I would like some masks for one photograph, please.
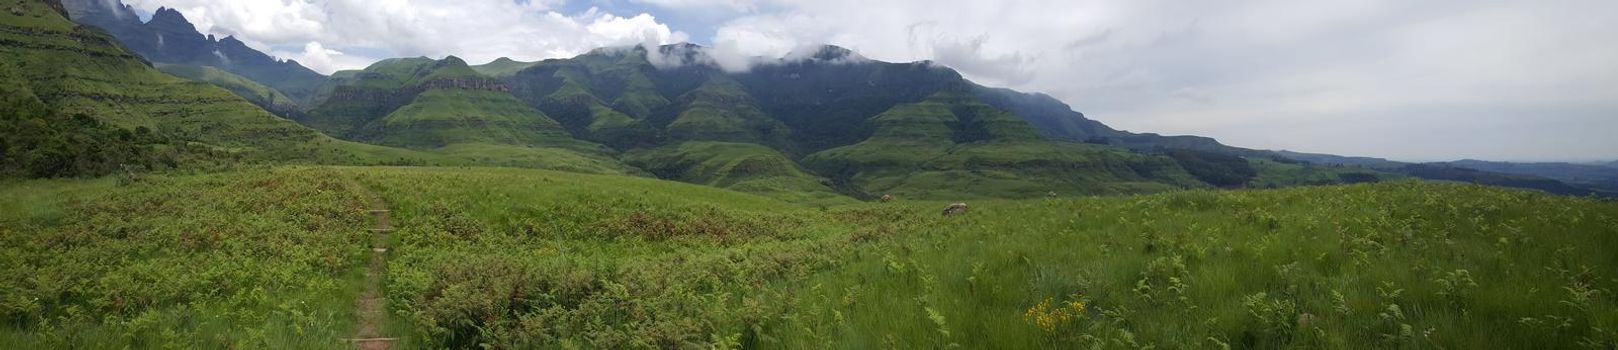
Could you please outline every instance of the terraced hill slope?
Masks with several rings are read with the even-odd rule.
[[[506,83],[478,73],[457,57],[441,59],[413,58],[383,60],[360,71],[335,75],[314,109],[300,121],[330,134],[347,139],[389,146],[430,151],[460,156],[487,159],[490,163],[558,169],[588,169],[593,172],[635,172],[614,159],[614,151],[596,144],[575,139],[559,123],[513,97]]]
[[[276,115],[291,118],[295,118],[303,114],[303,108],[296,101],[277,90],[261,84],[256,81],[210,66],[167,64],[159,63],[154,66],[164,72],[178,77],[190,80],[204,82],[223,88]]]
[[[755,143],[704,141],[690,141],[652,149],[638,149],[625,154],[624,159],[630,164],[646,170],[662,178],[712,186],[738,191],[766,195],[796,203],[815,204],[834,204],[851,202],[853,200],[838,193],[829,182],[802,168],[793,161],[774,149]]]
[[[806,165],[866,193],[926,198],[999,197],[1032,197],[1054,193],[1132,193],[1207,186],[1180,169],[1172,159],[1137,154],[1102,146],[1047,141],[1039,137],[1034,129],[1014,116],[981,103],[965,92],[941,92],[921,102],[901,105],[868,120],[876,130],[863,142],[815,153],[804,159]]]
[[[703,47],[686,44],[649,47],[603,48],[574,58],[545,60],[505,78],[517,98],[555,118],[576,137],[605,144],[632,154],[628,160],[666,178],[701,183],[734,175],[710,162],[727,164],[749,159],[773,159],[755,164],[752,173],[791,174],[793,188],[835,191],[858,197],[874,197],[891,191],[916,196],[1042,196],[1052,191],[1073,194],[1147,191],[1205,186],[1165,157],[1130,153],[1127,149],[1056,141],[1064,138],[1048,136],[1046,129],[1061,129],[1063,135],[1085,138],[1127,135],[1086,119],[1051,98],[974,85],[950,69],[924,62],[892,63],[867,60],[846,49],[827,46],[794,59],[763,63],[746,72],[727,72],[712,64]],[[903,129],[928,125],[889,125],[878,115],[897,114],[936,95],[946,100],[948,119],[934,122],[949,133],[935,140],[888,141],[883,133],[925,132]],[[850,157],[879,157],[899,158],[896,163],[864,162]],[[896,142],[909,142],[904,148],[884,148]]]

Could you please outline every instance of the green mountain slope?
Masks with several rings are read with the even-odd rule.
[[[794,148],[790,143],[790,131],[781,122],[770,117],[757,107],[753,99],[740,84],[725,76],[715,75],[696,88],[675,99],[679,111],[666,127],[666,132],[671,139],[754,143],[772,146],[779,150],[790,151]]]
[[[480,74],[454,56],[441,60],[410,58],[383,60],[360,71],[335,74],[317,106],[301,122],[342,138],[383,145],[427,151],[477,160],[481,163],[559,169],[589,169],[593,172],[638,172],[616,161],[613,151],[597,144],[575,139],[556,121],[523,103],[510,94],[506,83]]]
[[[918,198],[1035,197],[1054,192],[1060,194],[1129,193],[1205,186],[1176,165],[1172,159],[1138,154],[1102,146],[1045,141],[1034,129],[1018,118],[979,102],[971,95],[959,92],[942,92],[921,102],[898,106],[869,120],[875,131],[866,141],[816,153],[804,158],[805,165],[869,195],[888,194]]]
[[[109,127],[135,131],[144,129],[161,138],[217,153],[217,157],[256,161],[333,163],[436,162],[438,157],[409,151],[335,140],[296,123],[277,117],[226,91],[208,84],[183,80],[161,72],[145,64],[141,59],[122,50],[111,37],[101,30],[72,23],[45,2],[25,1],[9,5],[8,11],[0,12],[0,60],[7,61],[6,80],[23,84],[8,92],[23,100],[36,99],[55,115],[63,117],[83,115]]]
[[[1277,151],[1273,153],[1283,158],[1325,165],[1354,166],[1430,180],[1464,182],[1506,187],[1533,189],[1556,194],[1571,195],[1599,195],[1613,197],[1618,197],[1618,193],[1607,189],[1611,185],[1605,185],[1600,181],[1579,180],[1590,176],[1565,176],[1565,180],[1581,183],[1575,184],[1545,176],[1514,167],[1506,167],[1495,169],[1479,169],[1473,168],[1491,168],[1487,161],[1482,164],[1464,162],[1406,163],[1379,158],[1343,156],[1324,154]]]
[[[296,101],[277,90],[241,76],[210,66],[182,65],[157,63],[155,67],[166,73],[189,80],[208,83],[225,89],[270,112],[283,117],[295,118],[302,113],[302,108]]]
[[[480,91],[497,91],[503,88],[500,83],[476,73],[457,58],[451,57],[441,61],[420,57],[389,59],[378,62],[358,72],[334,75],[329,95],[320,97],[321,103],[311,110],[310,115],[299,121],[338,137],[351,137],[357,134],[376,134],[365,130],[366,126],[415,101],[417,96],[428,90],[453,89]]]
[[[651,172],[661,178],[706,185],[762,195],[797,203],[816,204],[844,203],[852,200],[833,191],[827,181],[801,168],[788,157],[773,149],[759,144],[705,141],[691,141],[654,149],[645,149],[628,152],[625,156],[626,162]]]
[[[526,62],[516,61],[506,57],[502,57],[488,63],[481,65],[473,65],[471,68],[484,75],[492,77],[507,77],[516,74],[517,72],[537,64],[539,62]]]
[[[523,118],[491,110],[514,111],[512,107],[470,108],[481,105],[502,105],[486,98],[455,95],[423,102],[450,105],[449,98],[465,98],[453,108],[401,108],[412,103],[432,74],[474,82],[493,92],[507,87],[512,97],[556,122],[569,136],[640,156],[626,161],[656,167],[652,172],[668,178],[698,183],[724,177],[721,167],[699,166],[711,160],[734,160],[738,154],[765,154],[787,158],[816,178],[830,178],[836,191],[859,198],[887,193],[926,197],[1024,197],[1057,194],[1129,193],[1205,187],[1281,186],[1398,178],[1388,173],[1341,171],[1308,165],[1278,166],[1262,162],[1285,158],[1278,153],[1226,146],[1211,138],[1123,132],[1087,118],[1052,97],[978,86],[951,69],[927,62],[891,63],[866,59],[849,50],[830,46],[759,64],[742,73],[720,70],[702,46],[676,45],[603,48],[570,59],[552,59],[530,64],[501,59],[479,68],[421,58],[387,60],[363,71],[335,73],[321,95],[318,116],[304,121],[326,132],[365,142],[417,148],[467,142],[515,145],[557,144],[549,141],[525,142]],[[691,147],[691,141],[759,145],[771,152],[737,152],[735,147]],[[1563,191],[1555,186],[1506,179],[1489,183]],[[1454,181],[1458,177],[1415,169],[1395,172]],[[444,117],[450,109],[478,110],[479,118]],[[390,115],[396,111],[430,111],[434,117]],[[387,122],[383,118],[420,122],[418,128]],[[541,139],[562,140],[559,133],[546,131]],[[443,135],[477,136],[460,142]]]
[[[404,147],[435,148],[458,143],[484,143],[537,146],[543,145],[588,147],[585,143],[574,140],[556,123],[522,104],[509,95],[494,91],[455,89],[433,89],[421,93],[410,103],[368,124],[356,133],[359,140],[375,140],[380,144]]]
[[[1557,180],[1572,185],[1596,190],[1618,195],[1618,169],[1599,165],[1593,165],[1549,162],[1531,163],[1498,162],[1475,160],[1461,160],[1448,163],[1453,165],[1473,169],[1501,173],[1538,176]]]
[[[816,192],[822,189],[808,178],[832,178],[838,192],[856,196],[876,196],[887,192],[925,197],[1037,196],[1053,191],[1072,194],[1134,192],[1205,186],[1165,158],[1131,153],[1123,149],[1050,141],[1028,119],[1006,110],[1035,111],[1023,100],[1040,100],[1005,90],[986,89],[967,82],[955,71],[927,63],[888,63],[863,59],[845,49],[827,46],[804,59],[763,64],[748,72],[730,73],[706,63],[704,48],[688,45],[600,49],[571,59],[546,60],[507,78],[516,97],[555,118],[576,136],[628,151],[634,162],[665,178],[708,184],[727,175],[719,165],[750,155],[787,158],[812,175],[795,181]],[[1079,116],[1045,113],[1041,119],[1109,135],[1114,131]],[[681,64],[653,64],[648,57],[685,62]],[[1071,112],[1057,101],[1053,108]]]
[[[662,144],[664,136],[648,117],[670,104],[669,98],[657,91],[647,74],[655,71],[642,55],[624,54],[609,50],[597,50],[571,59],[543,61],[506,79],[512,86],[512,91],[519,99],[559,121],[577,137],[625,149],[636,147],[652,147]]]
[[[68,0],[64,7],[81,21],[106,28],[126,46],[155,62],[183,64],[163,67],[182,76],[219,85],[267,109],[343,139],[436,152],[499,149],[491,154],[455,153],[452,158],[484,164],[634,170],[617,164],[616,153],[668,148],[694,141],[758,144],[824,177],[836,179],[838,191],[859,197],[889,190],[924,195],[978,195],[1032,196],[1040,186],[1075,193],[1131,192],[1210,185],[1228,187],[1252,186],[1254,179],[1286,167],[1252,167],[1245,160],[1277,159],[1276,153],[1229,146],[1210,138],[1136,133],[1109,128],[1051,97],[976,85],[951,69],[929,62],[891,63],[867,59],[850,50],[832,46],[815,47],[774,60],[756,59],[759,64],[744,72],[722,71],[703,47],[689,44],[603,48],[573,58],[524,63],[505,58],[474,67],[452,57],[439,61],[423,58],[386,60],[366,69],[322,77],[290,61],[281,61],[246,47],[239,39],[204,36],[175,9],[161,9],[146,23],[117,0]],[[985,120],[1026,126],[1026,131],[990,140],[988,126],[953,127],[952,143],[945,149],[916,150],[923,160],[887,170],[866,166],[856,171],[827,157],[805,158],[809,155],[864,144],[880,131],[872,117],[949,91],[1011,117]],[[1567,193],[1591,192],[1545,179],[1531,179],[1490,172],[1471,173],[1414,165],[1393,172],[1440,180],[1473,181]],[[1303,182],[1294,170],[1262,182],[1264,186],[1329,180],[1311,174]],[[952,111],[956,124],[979,123],[968,112]],[[1041,164],[1065,164],[1062,171],[1020,169]],[[937,192],[918,191],[925,186],[948,186],[956,190]],[[899,169],[926,169],[930,173],[908,174]],[[1161,166],[1162,155],[1175,161],[1170,167]],[[826,154],[857,157],[845,150]],[[688,148],[686,154],[718,148]],[[1016,156],[984,157],[1001,151]],[[697,158],[726,158],[725,152]],[[991,186],[964,186],[980,182],[995,183]],[[1117,148],[1083,146],[1080,142]]]

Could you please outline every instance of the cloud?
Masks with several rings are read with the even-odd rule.
[[[755,12],[759,9],[755,1],[745,0],[629,0],[633,2],[651,5],[671,9],[693,11],[712,12],[716,10],[723,12]]]
[[[939,62],[946,62],[950,66],[958,70],[979,75],[996,77],[1000,83],[1010,85],[1020,85],[1028,82],[1035,76],[1030,66],[1032,59],[1020,53],[1011,53],[999,56],[990,56],[982,53],[982,46],[988,37],[979,37],[962,42],[935,42],[931,43],[933,59]]]
[[[231,1],[195,0],[127,0],[132,6],[149,11],[164,6],[178,9],[203,32],[219,35],[234,35],[251,46],[297,59],[322,72],[362,67],[369,61],[390,57],[420,56],[439,57],[455,55],[476,63],[503,57],[525,60],[574,56],[602,46],[628,45],[643,42],[666,43],[688,41],[686,33],[673,30],[649,14],[619,16],[593,8],[576,14],[564,14],[553,9],[555,2],[539,1],[486,0],[257,0]],[[302,52],[285,52],[272,49],[304,47]],[[351,53],[347,55],[321,51],[329,48]],[[320,50],[310,50],[311,44],[319,45]]]
[[[294,59],[304,66],[320,72],[331,72],[343,69],[349,69],[366,66],[374,62],[374,59],[346,54],[341,51],[326,48],[319,42],[309,42],[304,46],[302,51],[295,52],[281,51],[270,51],[269,54],[278,57]]]

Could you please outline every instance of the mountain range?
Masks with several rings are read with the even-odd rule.
[[[1618,168],[1596,164],[1582,164],[1551,162],[1524,163],[1465,160],[1442,162],[1410,163],[1370,157],[1356,157],[1284,151],[1276,151],[1281,157],[1318,164],[1359,167],[1409,175],[1423,179],[1468,182],[1509,187],[1528,188],[1564,195],[1586,195],[1593,194],[1611,196],[1618,193]]]
[[[638,174],[773,196],[799,202],[833,202],[887,195],[920,198],[1030,197],[1051,194],[1109,194],[1220,187],[1270,187],[1374,181],[1412,177],[1534,188],[1563,194],[1587,194],[1600,187],[1575,186],[1545,177],[1464,168],[1465,164],[1417,164],[1237,148],[1203,137],[1135,133],[1109,128],[1050,96],[976,85],[948,67],[929,62],[885,63],[836,46],[818,46],[777,59],[756,58],[751,70],[722,70],[700,45],[684,44],[601,48],[572,58],[525,62],[505,58],[474,66],[456,57],[387,59],[365,68],[322,76],[292,61],[272,58],[231,37],[220,39],[200,34],[178,11],[163,8],[143,23],[132,8],[115,0],[67,0],[55,11],[26,13],[29,20],[7,25],[7,54],[22,58],[3,72],[25,83],[48,109],[87,115],[119,128],[148,127],[167,139],[213,146],[237,158],[336,164],[468,164],[546,168],[595,173]],[[101,29],[69,24],[66,18]]]

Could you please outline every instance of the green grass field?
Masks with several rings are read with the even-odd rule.
[[[698,141],[692,141],[655,149],[633,151],[625,156],[626,162],[656,174],[661,178],[706,185],[761,195],[801,204],[843,204],[854,202],[851,198],[841,195],[831,188],[820,178],[804,170],[784,155],[773,149],[760,144]]]
[[[1618,341],[1618,203],[1472,185],[1405,182],[1267,190],[1185,191],[1148,195],[973,201],[966,216],[939,216],[945,202],[923,201],[806,206],[751,194],[647,178],[504,168],[274,167],[190,175],[174,173],[122,179],[9,181],[0,184],[0,227],[0,285],[1,348],[342,348],[355,327],[354,305],[368,248],[362,192],[375,193],[393,209],[394,226],[383,288],[389,311],[384,333],[402,338],[397,348],[1338,348],[1613,348]]]

